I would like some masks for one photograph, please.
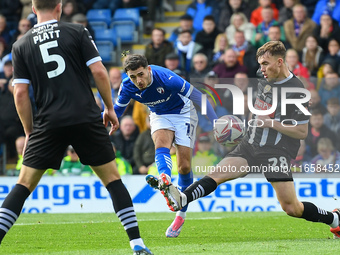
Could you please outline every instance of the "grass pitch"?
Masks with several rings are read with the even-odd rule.
[[[192,254],[286,254],[339,254],[340,248],[340,240],[334,240],[327,225],[319,223],[311,223],[301,219],[295,219],[287,216],[283,213],[273,212],[225,212],[223,213],[189,213],[181,234],[178,238],[170,239],[165,237],[165,231],[172,221],[175,215],[174,213],[141,213],[137,214],[142,237],[147,245],[155,255]],[[108,254],[121,255],[132,254],[127,237],[115,214],[104,214],[22,214],[5,238],[0,247],[0,254],[14,254],[85,255],[89,254],[104,255]]]

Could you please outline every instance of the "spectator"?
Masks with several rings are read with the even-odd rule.
[[[280,8],[279,12],[279,16],[278,21],[280,25],[283,25],[285,21],[289,20],[289,19],[293,18],[293,9],[292,11],[293,6],[299,2],[299,0],[283,0],[283,2],[284,6]]]
[[[90,167],[82,164],[80,161],[78,154],[75,152],[74,148],[70,145],[67,149],[66,153],[68,154],[63,159],[58,173],[57,171],[56,173],[61,175],[64,176],[89,176],[93,174],[93,173]]]
[[[122,175],[132,174],[132,168],[129,162],[125,159],[124,159],[119,151],[117,151],[115,146],[112,142],[112,146],[114,151],[116,155],[116,156],[115,160],[117,165],[117,169],[119,173],[122,177]]]
[[[112,67],[109,71],[109,78],[110,82],[111,90],[112,101],[115,102],[118,96],[118,94],[121,82],[122,82],[122,77],[121,72],[118,68],[114,67]],[[104,110],[104,104],[101,96],[99,92],[98,92],[96,96],[100,99],[100,106],[101,110]]]
[[[74,0],[65,0],[62,7],[62,14],[60,20],[60,21],[67,22],[72,22],[72,16],[78,13],[78,6],[76,1]]]
[[[256,27],[257,26],[263,21],[262,10],[264,8],[270,7],[273,11],[273,18],[277,21],[279,17],[279,12],[274,3],[273,4],[271,0],[259,0],[259,4],[260,6],[253,11],[252,10],[250,22]]]
[[[330,98],[327,102],[327,106],[328,114],[327,112],[324,116],[324,124],[332,131],[337,134],[339,133],[340,129],[340,105],[339,98],[333,97],[334,98]]]
[[[88,11],[89,10],[93,8],[93,6],[92,8],[93,4],[97,1],[95,0],[76,0],[78,5],[78,9],[80,13],[86,14]],[[121,0],[118,0],[118,1],[122,2],[121,1]],[[116,2],[117,0],[113,0]],[[111,2],[113,1],[108,1]]]
[[[0,15],[2,15],[6,18],[8,22],[11,22],[17,25],[18,20],[19,22],[22,7],[20,1],[21,0],[1,0],[0,3]]]
[[[144,31],[145,34],[151,34],[153,27],[154,29],[154,25],[156,18],[156,10],[158,6],[159,8],[158,1],[156,0],[123,0],[123,7],[126,8],[133,8],[143,6],[147,6],[147,11],[145,16],[144,19],[145,26]]]
[[[306,7],[300,4],[298,4],[293,7],[293,18],[289,20],[287,20],[284,24],[284,29],[286,34],[286,38],[293,48],[299,52],[301,52],[305,44],[305,42],[308,36],[312,34],[314,29],[316,25],[311,19],[307,17],[307,12]]]
[[[328,52],[325,57],[325,59],[332,59],[336,61],[336,63],[339,63],[340,61],[340,44],[338,40],[334,39],[330,39],[329,43],[328,44]],[[337,71],[336,69],[335,71]]]
[[[319,46],[318,45],[317,39],[315,36],[311,35],[307,37],[306,41],[305,46],[302,51],[301,59],[302,65],[306,67],[312,77],[316,77],[318,69],[322,62],[324,58],[324,54],[323,49]]]
[[[253,45],[257,48],[261,47],[264,44],[270,40],[268,38],[269,28],[274,25],[279,25],[279,23],[274,19],[273,18],[273,10],[269,7],[264,7],[261,12],[263,21],[257,26],[253,34],[251,41]],[[279,39],[285,40],[284,33],[281,33],[281,38]]]
[[[173,43],[175,43],[181,31],[190,31],[193,40],[195,40],[196,35],[197,31],[193,28],[193,18],[189,14],[185,14],[180,17],[180,26],[175,29],[171,34],[168,40]]]
[[[237,53],[237,59],[240,64],[245,66],[246,68],[247,66],[249,76],[254,77],[258,68],[258,64],[256,61],[256,49],[249,43],[251,42],[246,41],[243,31],[236,31],[235,36],[234,34],[235,44],[230,47]]]
[[[239,63],[237,59],[237,54],[233,49],[229,49],[224,53],[223,58],[223,63],[221,63],[217,65],[213,68],[213,71],[217,74],[219,78],[234,78],[235,74],[239,72],[246,72],[248,71],[247,67],[244,66]]]
[[[210,61],[212,58],[212,54],[214,47],[215,40],[217,36],[219,33],[219,31],[216,26],[214,19],[214,17],[210,15],[209,15],[204,18],[203,23],[203,30],[199,31],[196,36],[195,42],[203,46],[203,48],[201,52],[205,54],[208,58]]]
[[[332,18],[338,22],[340,22],[340,1],[338,0],[319,0],[316,6],[315,5],[314,13],[312,17],[312,19],[316,24],[320,24],[320,18],[324,13],[328,13]]]
[[[149,116],[146,117],[147,130],[146,130],[138,135],[135,145],[133,149],[133,157],[136,164],[136,169],[138,170],[138,174],[147,174],[149,170],[149,169],[155,161],[155,146],[153,141],[151,135],[150,123]]]
[[[222,3],[220,15],[218,25],[218,29],[221,31],[225,31],[228,26],[229,26],[231,22],[231,18],[230,17],[236,13],[240,13],[244,14],[248,21],[250,18],[251,11],[250,9],[245,1],[241,0],[228,0],[224,2],[226,3]]]
[[[15,140],[20,136],[24,135],[24,131],[16,110],[14,102],[13,91],[13,86],[7,86],[10,79],[9,77],[6,77],[7,82],[0,90],[0,121],[2,128],[2,134],[0,134],[0,137],[4,137],[7,148],[7,152],[9,161],[9,163],[15,163],[17,155],[15,144]],[[7,61],[5,64],[12,73],[12,65],[11,61]]]
[[[324,60],[323,60],[322,64],[318,70],[317,75],[317,89],[319,89],[324,78],[326,73],[338,72],[339,75],[339,66],[337,60],[333,58],[326,58],[326,56]]]
[[[285,33],[282,26],[277,25],[273,25],[269,27],[267,40],[270,41],[281,41],[284,45],[286,49],[287,49],[291,48],[290,44],[285,40]]]
[[[325,52],[328,52],[328,45],[330,40],[335,38],[335,39],[339,40],[340,38],[340,30],[338,22],[334,20],[327,14],[323,14],[320,19],[320,24],[316,26],[313,32],[317,39],[318,43],[322,48]]]
[[[13,69],[11,56],[10,56],[4,61],[3,72],[0,73],[0,92],[2,92],[8,89],[9,83],[13,75]]]
[[[165,61],[166,55],[172,52],[173,52],[173,47],[172,43],[166,40],[165,37],[165,32],[163,29],[159,28],[155,28],[152,30],[151,37],[151,41],[150,43],[146,45],[145,52],[144,56],[145,55],[148,61],[148,63],[165,67]]]
[[[21,170],[23,159],[23,155],[25,143],[25,136],[19,136],[16,140],[15,142],[17,154],[18,160],[17,159],[16,169],[18,172],[17,171],[14,175],[16,176],[19,175],[19,172]]]
[[[225,33],[220,33],[216,38],[215,40],[213,54],[213,66],[223,61],[223,55],[225,52],[229,47],[228,39]]]
[[[231,16],[230,21],[230,25],[227,27],[226,32],[227,37],[229,42],[229,44],[235,44],[234,35],[237,29],[238,30],[243,31],[246,39],[247,41],[251,41],[252,36],[255,29],[255,27],[252,23],[248,22],[248,20],[244,14],[242,13],[236,13]]]
[[[0,14],[0,39],[4,40],[5,45],[5,49],[10,44],[11,40],[10,30],[7,25],[7,21],[6,17]]]
[[[299,57],[297,51],[294,49],[288,49],[286,52],[286,62],[290,71],[294,73],[297,77],[303,77],[308,80],[309,80],[309,73],[308,69],[304,66],[302,64],[299,60]]]
[[[175,45],[175,50],[179,57],[180,61],[179,68],[184,70],[188,73],[189,73],[193,65],[192,64],[192,57],[202,49],[201,45],[192,41],[192,37],[190,33],[190,31],[182,31],[179,36],[178,40]]]
[[[120,126],[120,130],[116,132],[111,136],[111,140],[114,144],[116,147],[117,151],[119,151],[123,158],[127,160],[131,165],[133,170],[133,174],[138,173],[138,168],[137,170],[136,165],[133,158],[133,149],[137,138],[139,133],[139,131],[131,116],[130,115],[126,115],[121,119]]]
[[[310,119],[309,131],[307,136],[305,140],[306,144],[306,154],[305,152],[306,157],[310,157],[312,158],[316,156],[317,154],[317,142],[322,138],[326,137],[332,140],[333,142],[333,146],[336,147],[336,134],[331,131],[325,124],[324,126],[324,121],[322,113],[318,110],[314,110]]]
[[[206,175],[206,172],[198,171],[200,170],[207,169],[211,166],[215,166],[221,159],[220,157],[216,156],[212,149],[212,142],[207,133],[203,133],[199,135],[197,143],[197,150],[192,160],[193,160],[192,165],[194,175]]]
[[[319,1],[317,0],[300,0],[299,2],[305,6],[307,10],[308,16],[308,17],[312,17],[317,3]]]
[[[149,111],[147,106],[137,101],[134,101],[132,113],[132,117],[135,123],[138,127],[140,133],[141,133],[148,129],[146,120],[148,117],[150,112]]]
[[[3,71],[3,67],[4,63],[6,60],[10,55],[9,55],[7,50],[6,49],[6,44],[3,38],[0,37],[0,73],[4,72]]]
[[[22,6],[21,19],[27,19],[28,15],[32,13],[32,0],[20,0]]]
[[[179,56],[175,53],[170,53],[166,55],[165,60],[165,67],[172,71],[177,70],[175,69],[179,69]]]
[[[86,15],[85,15],[82,13],[78,13],[74,15],[73,15],[71,19],[72,24],[73,23],[80,24],[87,28],[87,29],[91,35],[94,41],[95,41],[95,32],[91,26],[88,22]]]
[[[105,0],[97,0],[93,3],[92,8],[93,9],[110,9],[113,15],[118,8],[122,8],[123,6],[123,1],[121,0],[113,0],[109,1]]]
[[[235,75],[233,84],[239,88],[243,93],[245,98],[247,95],[248,91],[248,87],[252,87],[253,95],[248,95],[253,97],[253,101],[256,97],[257,91],[257,84],[251,84],[248,76],[247,73],[243,72],[239,72]],[[225,108],[231,113],[233,112],[233,96],[230,90],[225,90],[222,97],[222,103]],[[247,118],[248,113],[247,115],[246,111],[249,111],[247,103],[248,103],[245,99],[245,114],[247,116],[239,116],[241,120]]]
[[[188,7],[186,11],[186,13],[193,17],[193,26],[196,31],[200,31],[204,28],[202,26],[204,17],[208,15],[211,15],[217,19],[219,16],[219,11],[218,4],[213,0],[194,0]],[[219,20],[215,20],[216,23]]]
[[[322,105],[320,96],[317,90],[313,89],[315,90],[310,90],[311,96],[311,105],[309,106],[309,110],[312,112],[316,110],[317,108],[324,116],[327,112],[327,109]]]
[[[11,47],[15,41],[16,41],[22,36],[29,30],[31,29],[31,25],[30,21],[25,18],[19,21],[17,30],[15,32],[12,37],[12,39],[10,43],[10,49]]]
[[[210,68],[208,65],[208,59],[206,55],[202,53],[198,53],[194,55],[193,60],[193,64],[194,68],[191,70],[190,75],[190,79],[193,78],[204,78],[210,70]]]
[[[332,72],[328,72],[330,73],[326,73],[325,76],[324,80],[319,90],[319,94],[321,98],[321,102],[325,107],[327,104],[327,100],[333,97],[335,97],[340,98],[340,88],[339,77],[338,73]]]
[[[333,145],[331,140],[328,138],[320,138],[317,143],[317,147],[318,155],[317,155],[311,160],[311,164],[309,170],[309,171],[314,172],[314,168],[315,169],[315,173],[325,172],[329,172],[328,171],[333,173],[336,168],[340,165],[340,152],[335,149]]]

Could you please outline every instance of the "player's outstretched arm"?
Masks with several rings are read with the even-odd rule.
[[[200,106],[202,105],[202,94],[200,91],[193,87],[192,94],[191,92],[190,98],[194,103]],[[206,100],[207,110],[207,115],[209,119],[213,124],[214,122],[214,120],[218,119],[218,118],[214,110],[209,101],[210,100]]]
[[[104,102],[105,107],[103,115],[103,122],[106,127],[109,121],[111,125],[110,135],[115,131],[118,129],[119,125],[118,119],[114,110],[111,94],[110,83],[108,74],[106,69],[102,63],[101,60],[90,65],[89,67],[91,71],[93,76],[99,92]]]

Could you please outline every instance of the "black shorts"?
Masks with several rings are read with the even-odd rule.
[[[249,144],[246,140],[242,140],[242,142],[231,152],[226,157],[241,157],[247,160],[249,168],[249,173],[261,172],[265,175],[266,179],[270,182],[280,182],[293,181],[292,173],[290,168],[290,164],[291,158],[288,153],[283,150],[282,149],[270,146],[261,147],[256,145]]]
[[[115,159],[115,154],[106,129],[102,122],[96,122],[94,123],[86,123],[52,129],[41,131],[33,131],[29,138],[23,161],[23,165],[38,169],[44,170],[50,168],[55,169],[59,169],[66,150],[69,145],[72,145],[79,157],[82,164],[93,166],[97,166],[105,164]]]

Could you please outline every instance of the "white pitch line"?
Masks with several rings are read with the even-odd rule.
[[[39,225],[57,225],[76,224],[92,224],[107,223],[111,223],[120,222],[118,221],[81,221],[79,222],[43,222],[37,223],[39,222],[33,223],[17,223],[13,225],[16,226],[20,226]],[[205,217],[203,218],[186,218],[186,222],[188,219],[189,221],[194,220],[207,220],[218,219],[216,220],[227,218],[225,217]],[[171,219],[138,219],[137,217],[138,222],[160,221],[171,221]]]

